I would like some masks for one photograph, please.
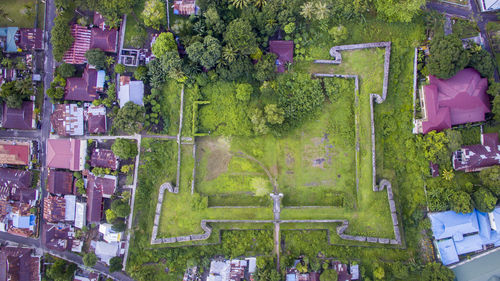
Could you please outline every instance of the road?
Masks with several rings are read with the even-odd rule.
[[[477,22],[477,25],[484,43],[484,49],[492,54],[492,52],[486,29],[487,23],[490,21],[498,21],[497,13],[481,13],[481,11],[476,0],[470,0],[471,9],[463,8],[455,5],[443,3],[444,2],[431,1],[427,2],[426,7],[429,9],[453,16],[455,16],[469,19]],[[500,82],[498,70],[495,67],[495,80]]]

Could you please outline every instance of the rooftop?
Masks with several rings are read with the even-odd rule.
[[[144,105],[143,101],[144,93],[144,85],[142,81],[131,81],[129,76],[121,76],[120,79],[119,99],[120,107],[123,107],[127,102],[131,101],[136,104],[143,106]]]
[[[49,194],[48,196],[44,198],[43,219],[48,222],[53,223],[57,223],[65,220],[65,213],[66,201],[64,197],[54,196]]]
[[[97,89],[97,70],[93,69],[85,68],[82,77],[71,77],[66,80],[65,94],[64,99],[66,100],[85,101],[90,102],[98,98]]]
[[[73,193],[73,172],[61,171],[50,169],[48,175],[47,186],[49,193],[64,195]]]
[[[64,55],[63,59],[66,63],[75,64],[82,64],[86,62],[85,54],[89,49],[98,48],[106,52],[116,53],[118,33],[116,29],[99,28],[95,27],[91,29],[75,24],[71,26],[71,34],[75,39],[71,47]],[[99,24],[99,19],[96,20]]]
[[[35,124],[35,120],[33,119],[33,115],[34,103],[30,101],[24,101],[20,109],[13,108],[9,108],[4,102],[3,110],[2,123],[2,127],[10,129],[15,129],[28,130],[33,129]]]
[[[107,129],[106,110],[106,108],[102,105],[100,106],[89,106],[87,109],[86,115],[88,131],[91,135],[92,134],[106,133]]]
[[[36,50],[44,49],[43,48],[43,32],[41,29],[31,28],[21,28],[17,31],[16,38],[16,43],[17,47],[25,51]]]
[[[103,149],[95,149],[92,151],[91,158],[91,166],[94,167],[98,167],[109,168],[113,170],[117,170],[118,168],[118,162],[117,158],[112,151],[113,150]]]
[[[0,199],[6,200],[10,200],[21,201],[24,191],[27,190],[30,194],[31,188],[32,175],[30,171],[13,169],[4,168],[0,168]]]
[[[27,248],[13,247],[7,247],[3,246],[5,247],[0,247],[0,280],[6,280],[33,281],[40,281],[40,258],[32,255],[32,249]]]
[[[46,166],[50,168],[55,168],[68,169],[74,171],[78,171],[83,170],[85,161],[87,142],[83,140],[71,139],[48,139],[47,142],[47,153]]]
[[[286,67],[285,69],[287,63],[293,63],[293,54],[294,46],[293,41],[277,40],[270,40],[269,43],[270,49],[270,53],[274,53],[277,57],[276,62],[277,68],[277,72],[281,73],[285,71]]]
[[[6,141],[0,140],[0,164],[21,165],[28,165],[30,160],[30,149],[31,145],[29,142],[15,141]]]
[[[455,170],[459,170],[467,172],[472,172],[479,171],[485,168],[496,165],[500,165],[500,146],[498,133],[481,134],[481,144],[463,146],[461,149],[454,152],[452,158],[452,163]]]
[[[196,1],[194,0],[174,0],[173,11],[175,15],[183,15],[188,16],[197,13],[199,9],[196,5]]]
[[[57,104],[52,114],[50,119],[53,130],[55,130],[56,134],[62,136],[84,135],[83,116],[83,109],[76,104]]]

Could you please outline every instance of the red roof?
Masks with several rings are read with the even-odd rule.
[[[30,144],[23,142],[6,142],[0,141],[0,164],[23,165],[28,165],[30,158]]]
[[[64,171],[59,171],[51,169],[50,168],[47,182],[48,192],[56,194],[68,195],[73,193],[73,173]]]
[[[32,249],[27,248],[13,247],[0,247],[0,280],[38,281],[40,280],[40,258],[32,256]]]
[[[89,133],[92,134],[106,133],[106,116],[102,115],[89,115],[87,119],[88,129]]]
[[[48,222],[55,223],[57,223],[65,220],[65,215],[66,201],[64,197],[53,196],[49,194],[48,196],[44,198],[43,207],[44,205],[43,212],[43,219]]]
[[[22,190],[33,190],[36,194],[36,190],[29,188],[31,187],[32,175],[30,171],[4,168],[0,168],[0,199],[5,200],[13,200],[20,201],[22,194]]]
[[[97,89],[97,70],[93,69],[86,68],[83,73],[82,77],[72,77],[67,79],[66,84],[65,91],[66,93],[63,99],[67,100],[86,101],[90,102],[98,98]]]
[[[115,171],[118,167],[118,163],[117,158],[112,151],[113,150],[105,149],[95,149],[92,151],[91,158],[91,166],[94,167],[98,167],[109,168]]]
[[[93,28],[92,31],[91,49],[98,48],[106,52],[115,53],[117,52],[117,41],[118,33],[116,29],[107,29]]]
[[[80,149],[81,141],[74,139],[48,139],[47,142],[47,158],[46,163],[47,167],[51,168],[55,168],[68,169],[74,171],[80,171]]]
[[[174,14],[187,15],[191,15],[196,13],[197,8],[195,4],[195,0],[174,0],[173,11],[174,9]]]
[[[294,46],[293,41],[276,40],[273,40],[269,41],[270,48],[270,52],[276,54],[277,56],[276,65],[277,63],[277,72],[281,73],[285,71],[285,67],[287,62],[293,63],[293,52]]]
[[[118,33],[116,29],[102,29],[97,27],[90,29],[81,26],[75,23],[71,28],[71,34],[74,38],[74,42],[68,51],[64,54],[63,58],[64,62],[72,64],[82,64],[86,62],[85,54],[89,49],[98,48],[106,52],[116,53],[117,49],[117,39]],[[98,24],[99,20],[97,20]]]
[[[490,167],[496,165],[500,165],[500,148],[498,136],[498,133],[481,134],[481,144],[463,146],[462,149],[458,150],[453,153],[452,162],[455,170],[461,170],[467,172],[472,172],[479,171],[484,168]]]
[[[102,196],[105,198],[110,198],[114,193],[116,188],[117,182],[116,177],[107,175],[102,177],[93,175],[94,174],[89,174],[88,178],[87,176],[88,182],[88,186],[92,186],[92,185],[96,186],[100,191],[101,189]]]
[[[102,203],[103,199],[102,194],[102,186],[94,185],[94,176],[90,174],[88,178],[87,191],[87,223],[100,223],[102,216]]]
[[[94,14],[93,21],[93,25],[102,29],[106,28],[105,27],[105,19],[99,12],[95,11]]]
[[[28,130],[33,128],[33,102],[29,101],[24,101],[20,109],[11,108],[7,107],[6,103],[4,103],[3,112],[2,127],[12,129],[19,129]]]
[[[41,29],[31,28],[20,28],[17,33],[16,36],[17,37],[16,44],[18,47],[25,51],[43,49],[43,32]]]
[[[431,84],[424,86],[424,100],[426,121],[422,122],[423,134],[433,130],[440,131],[449,128],[453,125],[485,121],[485,114],[490,112],[490,103],[486,91],[488,86],[488,82],[486,78],[481,78],[479,73],[470,67],[461,71],[451,78],[446,80],[442,80],[430,75],[429,79]]]
[[[42,226],[41,237],[42,235],[42,243],[48,248],[52,250],[59,251],[65,251],[70,249],[72,245],[72,239],[69,238],[70,227],[65,225],[59,225],[45,224],[45,222]]]

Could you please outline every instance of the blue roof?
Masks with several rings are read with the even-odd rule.
[[[96,87],[98,88],[102,88],[104,87],[105,77],[106,74],[104,70],[99,70],[97,73],[97,78]]]
[[[296,275],[294,274],[287,274],[286,277],[286,281],[295,281],[296,279]]]
[[[452,211],[441,212],[437,213],[430,213],[429,217],[431,221],[433,234],[436,239],[440,239],[449,238],[455,235],[463,235],[476,232],[479,230],[477,217],[475,209],[472,213],[466,214],[459,214]]]
[[[462,238],[464,239],[460,241],[454,241],[456,249],[458,255],[466,254],[468,253],[477,251],[482,250],[482,241],[481,237],[477,234],[473,235]]]
[[[15,41],[15,36],[18,30],[18,27],[2,27],[4,28],[0,28],[0,36],[5,37],[6,37],[6,45],[2,47],[4,47],[5,52],[17,52],[18,48]]]
[[[478,222],[479,226],[479,234],[483,240],[489,240],[491,236],[491,227],[489,217],[490,216],[486,213],[482,213],[484,212],[477,211]]]
[[[496,207],[492,213],[495,222],[496,230],[500,235],[500,207]]]
[[[450,239],[445,239],[447,240],[442,240],[437,242],[438,249],[443,265],[447,265],[458,262],[459,260],[457,252],[455,246],[454,242]]]

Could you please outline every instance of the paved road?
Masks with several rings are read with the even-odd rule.
[[[40,131],[38,130],[28,130],[24,131],[18,130],[14,130],[8,129],[10,130],[0,130],[0,138],[10,138],[17,139],[15,138],[22,139],[39,139],[40,137]]]
[[[484,49],[492,54],[490,43],[488,39],[488,35],[486,30],[486,26],[489,21],[498,21],[497,13],[482,13],[478,4],[476,0],[470,0],[471,9],[463,8],[455,5],[443,3],[444,2],[431,1],[427,2],[426,7],[429,9],[433,10],[453,16],[456,16],[476,21],[482,38],[484,43]],[[495,69],[495,79],[497,82],[500,81],[499,74],[497,69]]]

